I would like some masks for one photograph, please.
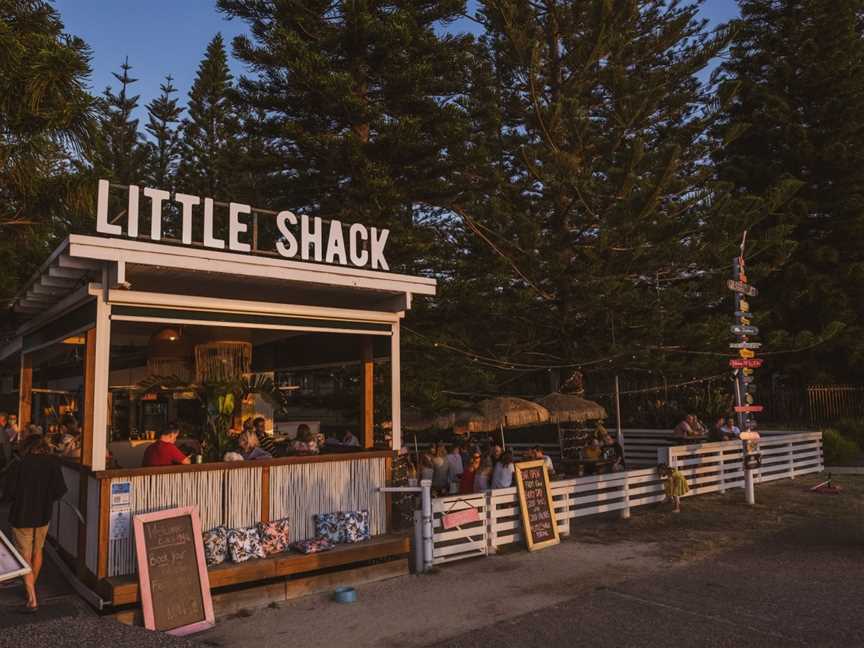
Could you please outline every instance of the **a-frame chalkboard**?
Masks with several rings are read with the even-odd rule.
[[[559,533],[553,503],[547,469],[544,460],[515,463],[515,471],[522,521],[527,546],[530,552],[559,543]]]

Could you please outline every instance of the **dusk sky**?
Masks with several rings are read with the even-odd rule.
[[[93,50],[91,86],[94,93],[101,93],[106,86],[115,82],[111,72],[117,71],[127,55],[133,68],[132,75],[140,81],[133,86],[133,91],[141,95],[140,103],[142,107],[159,94],[159,86],[167,73],[173,76],[184,102],[207,44],[220,31],[228,42],[236,35],[245,31],[245,24],[237,20],[229,21],[215,10],[215,0],[134,0],[55,0],[56,5],[69,33],[82,37]],[[724,22],[738,14],[735,0],[705,0],[703,14],[714,23]],[[237,77],[243,72],[243,66],[232,58],[231,67]],[[473,23],[466,22],[455,27],[470,30]]]

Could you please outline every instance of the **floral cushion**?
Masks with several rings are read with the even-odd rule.
[[[344,512],[340,514],[340,524],[344,543],[354,543],[364,541],[370,539],[369,521],[369,514],[368,510],[360,510],[362,511]]]
[[[256,527],[241,529],[232,529],[227,532],[227,540],[230,557],[233,562],[239,563],[244,562],[253,558],[262,558],[266,556],[262,547],[260,536]]]
[[[340,521],[342,513],[326,513],[322,514],[318,514],[314,516],[315,526],[315,533],[317,538],[324,538],[333,543],[341,543],[345,541],[344,536],[344,528]]]
[[[296,542],[291,545],[292,548],[302,553],[307,554],[320,552],[330,550],[334,548],[334,544],[326,538],[320,537],[319,538],[309,539]]]
[[[262,522],[258,524],[258,530],[263,550],[265,554],[270,555],[287,551],[289,547],[289,523],[288,518],[284,518],[266,523]]]
[[[227,529],[223,526],[218,526],[202,534],[206,565],[211,566],[218,565],[222,563],[226,560],[228,552],[227,537]]]

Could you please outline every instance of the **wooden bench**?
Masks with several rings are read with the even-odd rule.
[[[228,562],[208,568],[211,591],[229,586],[242,585],[303,574],[385,558],[404,558],[410,551],[410,539],[405,535],[381,535],[361,543],[337,545],[333,550],[312,554],[284,553],[261,559],[253,559],[239,564]],[[98,590],[103,599],[116,606],[137,603],[139,599],[137,575],[105,578],[100,582]]]

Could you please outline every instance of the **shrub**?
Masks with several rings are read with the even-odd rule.
[[[854,462],[859,456],[861,452],[859,445],[854,441],[847,438],[834,429],[828,428],[823,431],[823,441],[824,461],[826,466],[841,464],[846,464]]]
[[[834,427],[836,428],[838,432],[848,439],[854,441],[859,447],[864,448],[864,418],[844,418],[837,421]]]

